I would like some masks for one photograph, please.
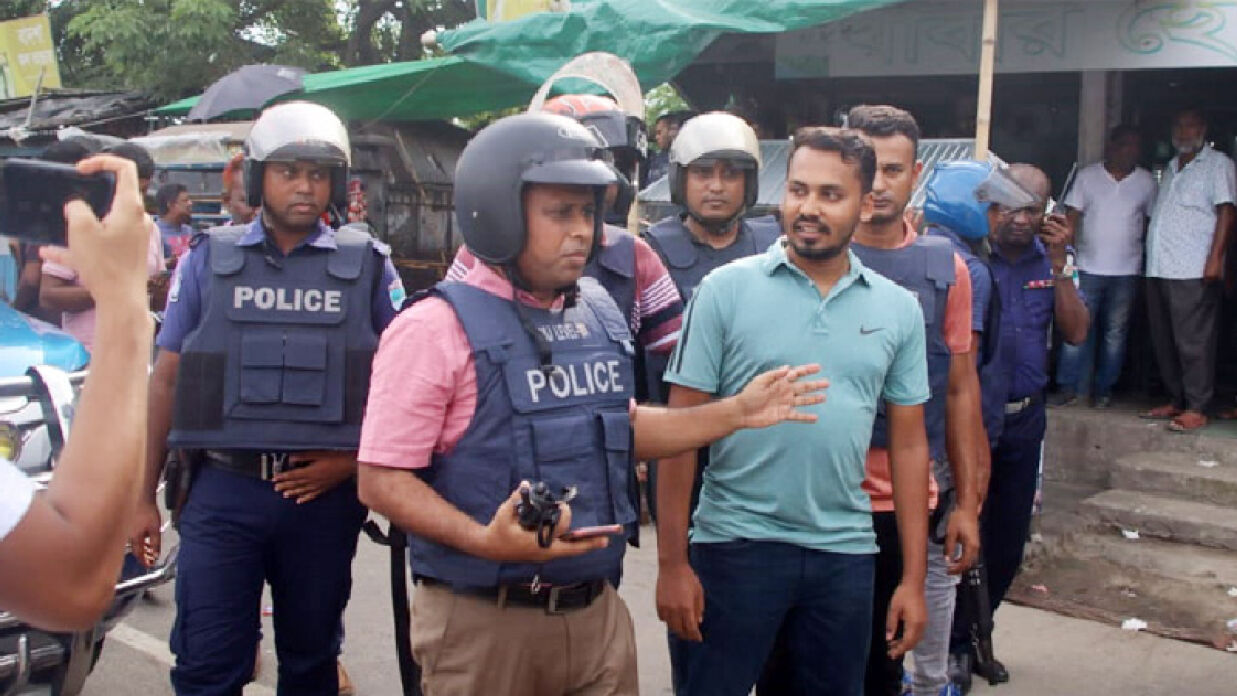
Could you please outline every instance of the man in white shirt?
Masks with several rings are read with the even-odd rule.
[[[1147,246],[1148,304],[1152,340],[1163,381],[1172,401],[1143,414],[1146,418],[1171,419],[1169,429],[1180,432],[1195,430],[1208,424],[1204,414],[1213,396],[1217,325],[1224,254],[1230,229],[1237,216],[1237,174],[1231,159],[1206,144],[1206,121],[1199,110],[1188,109],[1178,113],[1173,123],[1172,140],[1178,154],[1165,169],[1150,227]]]
[[[1141,153],[1140,135],[1135,127],[1123,125],[1113,129],[1108,140],[1104,160],[1082,169],[1064,200],[1075,229],[1081,231],[1077,244],[1080,287],[1093,320],[1085,343],[1080,346],[1063,344],[1056,378],[1059,390],[1056,405],[1070,405],[1091,393],[1097,408],[1110,406],[1111,389],[1120,376],[1137,280],[1143,272],[1143,242],[1146,225],[1155,201],[1157,186],[1150,172],[1138,166]],[[1097,342],[1100,346],[1098,360],[1095,356]]]

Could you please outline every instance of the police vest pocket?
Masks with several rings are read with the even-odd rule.
[[[323,423],[340,423],[343,416],[344,380],[342,335],[326,335],[319,330],[273,329],[250,329],[240,336],[238,389],[228,399],[230,416],[245,419],[274,420],[310,420]]]
[[[532,424],[537,476],[548,484],[556,493],[564,486],[575,486],[579,494],[571,504],[574,527],[610,524],[609,483],[604,459],[601,455],[600,441],[593,416],[580,414],[535,420]]]
[[[282,390],[283,370],[283,339],[282,332],[247,332],[241,336],[241,357],[240,400],[247,404],[273,404],[279,402]]]
[[[609,494],[615,523],[628,524],[637,520],[636,508],[639,497],[632,450],[632,433],[629,413],[625,412],[604,412],[599,414],[606,453],[609,484]]]
[[[284,362],[284,373],[282,401],[287,404],[307,406],[318,406],[323,403],[326,387],[328,349],[326,337],[320,334],[289,334],[285,343]]]

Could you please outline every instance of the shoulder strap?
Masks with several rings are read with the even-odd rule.
[[[679,218],[675,216],[671,216],[662,220],[648,229],[647,234],[649,243],[659,254],[668,266],[681,269],[693,267],[697,262],[698,256],[690,238],[690,234]]]
[[[766,215],[742,221],[747,228],[754,246],[756,254],[763,254],[782,234],[781,224],[774,215]]]
[[[245,261],[245,249],[236,245],[247,230],[247,226],[237,225],[214,227],[205,233],[205,237],[210,239],[210,265],[213,273],[224,276],[237,274],[244,267]]]
[[[429,290],[417,293],[410,302],[419,301],[430,295],[440,296],[451,305],[467,336],[474,353],[486,352],[492,362],[505,362],[508,348],[513,342],[508,322],[501,319],[515,312],[509,301],[501,299],[485,291],[462,282],[442,281]]]
[[[919,235],[915,241],[915,245],[923,249],[925,261],[925,274],[929,280],[933,281],[939,290],[956,284],[953,244],[947,239],[939,236]]]
[[[577,282],[579,293],[578,300],[592,311],[607,333],[608,337],[614,342],[623,345],[626,350],[634,352],[630,330],[625,319],[612,298],[596,280],[585,275]]]
[[[605,242],[598,251],[596,261],[598,265],[624,278],[634,278],[636,274],[635,245],[634,237],[630,233],[623,229],[607,225],[604,231],[605,237]]]

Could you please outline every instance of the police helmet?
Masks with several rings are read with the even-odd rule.
[[[609,97],[589,94],[572,94],[555,97],[545,102],[540,110],[573,118],[590,131],[602,146],[612,154],[615,166],[619,174],[619,194],[614,205],[615,212],[625,218],[635,200],[640,172],[647,160],[648,150],[648,139],[646,127],[642,119],[624,112],[615,100]]]
[[[949,228],[962,238],[975,240],[987,238],[989,230],[987,211],[990,204],[980,201],[976,194],[977,188],[989,178],[992,168],[990,164],[973,160],[959,160],[939,163],[932,170],[925,184],[924,223]]]
[[[758,177],[761,164],[759,142],[753,129],[742,118],[723,112],[711,112],[694,117],[683,124],[670,149],[669,158],[669,184],[672,202],[686,208],[686,169],[693,164],[725,160],[745,170],[745,208],[750,208],[756,204],[758,193]]]
[[[346,127],[336,114],[325,106],[308,102],[288,102],[275,105],[265,110],[254,123],[244,145],[245,156],[243,168],[249,206],[257,207],[262,203],[263,169],[266,162],[312,161],[332,165],[330,204],[341,210],[347,206],[347,187],[348,169],[351,163],[351,147]]]
[[[570,118],[549,113],[526,113],[503,118],[483,129],[464,147],[456,166],[454,196],[456,219],[467,247],[476,257],[491,264],[508,265],[514,262],[525,246],[527,234],[522,195],[525,184],[587,185],[594,188],[597,200],[594,235],[594,252],[600,244],[604,217],[602,209],[607,186],[618,180],[606,152],[588,129]]]

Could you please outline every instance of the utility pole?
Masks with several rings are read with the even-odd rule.
[[[989,159],[990,145],[993,81],[998,24],[998,0],[984,0],[979,80],[977,104],[975,148],[975,158],[982,161]]]

